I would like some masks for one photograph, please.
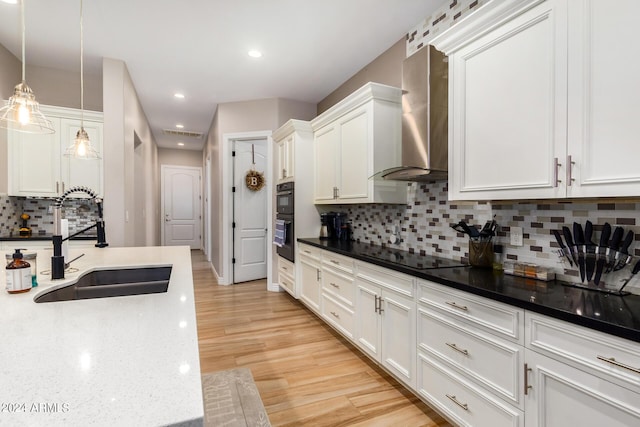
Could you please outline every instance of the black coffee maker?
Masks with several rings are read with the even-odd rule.
[[[346,218],[346,213],[342,212],[328,212],[320,214],[321,222],[320,238],[330,240],[350,240],[350,230]]]

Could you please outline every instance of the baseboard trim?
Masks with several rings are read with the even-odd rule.
[[[273,292],[283,292],[278,283],[271,283],[267,285],[267,290]]]

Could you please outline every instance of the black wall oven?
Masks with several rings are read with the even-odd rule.
[[[277,254],[294,263],[295,226],[294,228],[294,182],[289,182],[277,185],[276,198],[277,199],[276,206],[277,218],[276,227],[276,233],[284,231],[284,237],[281,244],[277,246]],[[281,226],[281,230],[277,229]]]

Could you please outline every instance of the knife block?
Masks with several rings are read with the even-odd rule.
[[[494,255],[493,244],[491,241],[483,241],[469,240],[469,262],[471,266],[475,267],[488,268],[492,268]]]

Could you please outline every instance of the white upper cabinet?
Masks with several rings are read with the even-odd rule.
[[[633,138],[640,132],[640,123],[630,116],[640,107],[640,86],[631,84],[640,71],[640,60],[633,55],[623,54],[634,50],[633,17],[640,13],[640,2],[626,0],[620,9],[603,0],[509,0],[490,2],[433,41],[434,46],[449,55],[450,66],[449,157],[449,199],[454,200],[483,200],[618,196],[633,196],[639,193],[640,168],[634,167],[634,159],[640,155],[640,144],[633,144]]]
[[[637,19],[640,14],[640,3],[636,0],[624,0],[613,3],[605,0],[570,0],[569,6],[568,152],[574,164],[571,170],[572,183],[567,188],[567,197],[640,196],[640,168],[637,163],[640,158],[640,121],[637,116],[640,109],[640,86],[637,82],[640,71],[640,58],[637,54]]]
[[[313,120],[311,124],[314,131],[314,203],[320,204],[367,203],[406,203],[406,184],[390,181],[375,180],[371,177],[377,172],[400,164],[401,151],[401,89],[374,83],[369,83],[364,86]]]
[[[85,186],[103,195],[103,159],[75,159],[64,156],[65,149],[73,143],[81,122],[79,110],[57,107],[43,107],[42,111],[52,122],[56,133],[39,135],[8,131],[8,194],[14,196],[37,197],[57,197],[73,186]],[[84,111],[84,126],[92,144],[102,156],[103,153],[102,140],[103,131],[102,113]]]
[[[295,170],[295,134],[291,134],[279,141],[277,141],[278,165],[277,171],[278,175],[277,183],[278,184],[294,180]]]

